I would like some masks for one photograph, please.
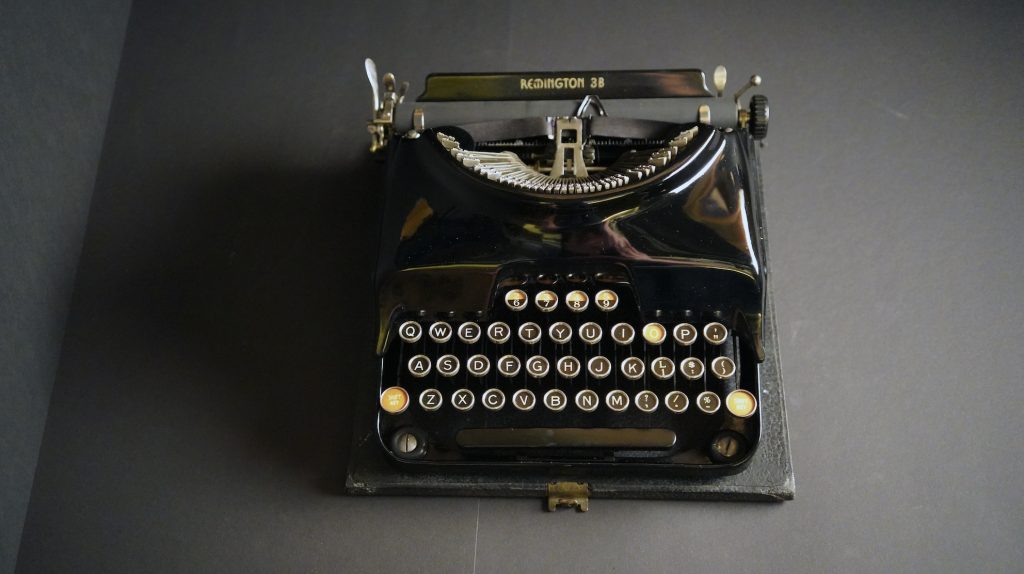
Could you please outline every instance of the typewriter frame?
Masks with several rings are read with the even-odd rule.
[[[764,278],[764,311],[757,354],[764,356],[760,368],[761,387],[759,397],[760,441],[753,454],[727,471],[710,473],[662,465],[617,463],[611,465],[574,462],[570,464],[545,463],[529,464],[483,462],[442,466],[406,464],[396,465],[392,454],[385,451],[376,436],[377,409],[361,405],[377,405],[374,391],[358,398],[356,430],[347,483],[348,492],[359,494],[441,494],[519,496],[547,495],[553,506],[562,498],[579,503],[579,491],[582,497],[683,498],[708,498],[762,500],[784,500],[792,498],[793,480],[789,451],[769,277]],[[393,129],[395,108],[402,100],[393,78],[385,77],[386,95],[370,127],[375,149],[383,148],[402,131]],[[413,114],[411,129],[403,136],[413,138],[433,132],[423,129],[423,112],[418,108]],[[757,177],[756,188],[760,189],[760,166],[756,151],[752,149],[747,161],[751,177]],[[753,201],[762,231],[764,227],[763,201]],[[762,239],[761,262],[768,268],[767,242]],[[701,124],[711,115],[707,109],[700,109]],[[583,491],[573,490],[576,483],[583,484]],[[642,108],[646,102],[632,101],[633,105]],[[377,342],[379,351],[386,342],[382,340]],[[363,385],[369,391],[377,386]]]

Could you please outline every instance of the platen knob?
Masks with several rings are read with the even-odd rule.
[[[767,133],[769,117],[769,109],[767,97],[760,95],[753,95],[750,100],[750,113],[748,126],[750,133],[754,140],[761,140],[765,138]]]

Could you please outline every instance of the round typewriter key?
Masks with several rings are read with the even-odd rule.
[[[755,413],[757,405],[756,399],[752,393],[742,389],[737,389],[728,394],[726,398],[726,406],[728,411],[734,416],[741,418],[747,418]]]
[[[439,321],[431,325],[428,330],[429,337],[436,343],[445,343],[450,340],[452,333],[452,328],[447,322]]]
[[[458,358],[453,355],[447,354],[438,358],[436,362],[436,367],[439,374],[445,377],[453,377],[460,371],[460,364]]]
[[[569,309],[574,312],[582,312],[588,307],[589,299],[585,292],[578,290],[570,291],[566,296],[566,304]]]
[[[492,388],[487,390],[482,394],[481,401],[484,407],[492,411],[498,411],[505,405],[505,395],[500,389]]]
[[[513,311],[520,311],[525,308],[528,300],[527,294],[522,289],[512,289],[506,293],[504,298],[506,306]]]
[[[659,400],[656,394],[648,390],[641,391],[635,396],[634,401],[638,409],[646,413],[651,413],[655,411],[659,404]]]
[[[606,289],[598,292],[595,296],[595,302],[598,309],[608,312],[614,310],[618,304],[618,298],[616,292]]]
[[[415,343],[419,341],[422,335],[422,327],[417,321],[405,321],[399,328],[399,335],[402,340],[407,343]]]
[[[605,402],[608,408],[616,412],[621,412],[628,408],[630,400],[628,394],[621,390],[612,390],[605,396]]]
[[[422,391],[419,397],[419,403],[422,408],[427,411],[437,411],[442,406],[443,400],[443,396],[441,392],[433,388]]]
[[[635,332],[632,326],[626,323],[618,323],[612,327],[611,332],[612,339],[617,343],[621,345],[628,345],[634,340]]]
[[[697,380],[702,378],[704,374],[704,364],[700,359],[693,357],[684,359],[680,363],[679,370],[683,376],[690,380]]]
[[[648,344],[655,345],[659,345],[664,342],[666,335],[666,329],[660,323],[652,322],[644,326],[642,333],[645,340]]]
[[[558,296],[553,291],[545,290],[536,294],[534,298],[534,304],[541,312],[549,312],[555,310],[558,304]]]
[[[530,322],[526,322],[521,325],[518,330],[518,337],[525,343],[530,344],[534,344],[540,341],[542,330],[536,323]]]
[[[551,389],[546,392],[543,397],[543,401],[545,405],[549,410],[557,412],[562,411],[565,407],[567,402],[567,398],[564,392],[558,389]]]
[[[544,356],[533,356],[526,360],[526,370],[533,378],[543,378],[549,371],[549,362]]]
[[[526,412],[531,410],[534,408],[536,400],[533,392],[527,389],[520,389],[515,392],[512,397],[512,402],[516,409]]]
[[[470,390],[464,388],[455,391],[452,395],[451,401],[453,406],[460,411],[467,411],[471,409],[475,402],[475,398],[473,394]]]
[[[490,324],[487,328],[487,336],[494,344],[502,344],[508,341],[511,336],[511,329],[505,322],[496,322]]]
[[[560,357],[556,363],[556,368],[561,376],[569,379],[574,378],[579,374],[581,367],[579,360],[572,356]]]
[[[578,392],[575,397],[575,405],[581,410],[587,412],[592,412],[597,409],[600,399],[595,391],[587,389],[585,389]]]
[[[458,337],[463,343],[470,344],[476,343],[481,338],[481,329],[478,324],[471,322],[464,322],[459,327],[457,333]]]
[[[711,371],[718,379],[727,379],[735,374],[736,366],[731,358],[722,356],[714,359],[710,362]]]
[[[484,355],[477,354],[470,357],[467,361],[467,371],[472,375],[476,377],[484,377],[490,370],[490,360]]]
[[[556,343],[562,344],[567,343],[571,339],[572,331],[571,326],[564,322],[558,322],[551,324],[548,330],[549,337]]]
[[[703,330],[704,336],[707,341],[713,345],[720,345],[725,341],[728,335],[728,331],[725,326],[717,322],[713,322],[706,325]]]
[[[410,373],[411,374],[416,377],[424,377],[429,374],[431,367],[431,362],[429,358],[424,355],[417,355],[409,359],[407,366]]]
[[[675,373],[675,365],[673,361],[666,357],[659,357],[653,360],[652,360],[650,365],[651,373],[657,378],[663,380],[671,379]]]
[[[592,345],[597,343],[601,340],[603,332],[601,327],[597,323],[591,322],[587,322],[579,327],[579,337],[586,343]]]
[[[692,325],[688,323],[682,323],[675,326],[673,330],[673,337],[678,344],[684,346],[690,346],[696,341],[698,334],[697,329]]]
[[[595,356],[590,359],[587,364],[588,371],[593,378],[598,379],[604,379],[611,373],[612,367],[611,361],[605,357],[601,356]]]
[[[399,414],[403,412],[408,408],[409,402],[409,396],[405,389],[396,386],[385,389],[381,395],[380,400],[380,405],[383,410],[391,414]]]
[[[698,408],[703,412],[707,414],[712,414],[718,411],[721,405],[721,401],[717,394],[710,391],[706,391],[698,394],[696,401]]]
[[[505,355],[498,359],[497,364],[497,370],[502,376],[511,378],[517,375],[520,371],[521,365],[519,358],[513,355]]]
[[[689,400],[687,396],[680,391],[670,391],[665,398],[665,406],[671,411],[678,414],[686,411],[689,405]]]
[[[633,380],[639,379],[643,376],[645,368],[643,361],[636,357],[628,357],[622,361],[620,367],[622,374],[627,378]]]

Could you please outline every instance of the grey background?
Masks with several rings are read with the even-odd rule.
[[[66,320],[94,184],[130,6],[130,0],[45,0],[8,2],[0,0],[0,572],[13,571],[29,498],[53,383],[57,371]]]
[[[1024,465],[1017,449],[1021,432],[1022,239],[1022,10],[1017,4],[865,3],[856,6],[584,3],[443,4],[137,2],[133,4],[74,294],[18,562],[19,572],[262,571],[641,572],[684,571],[1019,571],[1024,558]],[[730,66],[733,89],[756,71],[772,104],[772,124],[762,156],[782,356],[797,484],[796,500],[779,505],[597,500],[588,514],[542,514],[539,501],[510,499],[354,498],[339,494],[349,442],[352,389],[368,380],[369,273],[374,255],[365,248],[378,204],[370,186],[381,173],[365,152],[370,97],[361,66],[366,54],[418,87],[429,71]]]

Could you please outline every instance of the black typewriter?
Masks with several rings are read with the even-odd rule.
[[[583,478],[624,472],[654,476],[714,476],[740,472],[758,449],[762,430],[762,363],[765,359],[766,267],[757,143],[766,136],[769,116],[767,98],[755,94],[743,105],[743,94],[761,82],[756,75],[731,97],[724,96],[726,69],[715,69],[712,92],[700,70],[429,75],[420,98],[399,118],[407,87],[388,74],[379,81],[372,60],[366,60],[374,101],[370,150],[387,162],[379,258],[375,278],[378,314],[376,352],[379,369],[374,440],[397,472],[537,472]]]

